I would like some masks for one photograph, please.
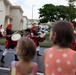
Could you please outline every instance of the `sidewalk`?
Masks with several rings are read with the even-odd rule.
[[[0,75],[10,75],[10,71],[0,69]]]

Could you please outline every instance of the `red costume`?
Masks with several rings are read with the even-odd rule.
[[[29,30],[31,31],[28,30],[24,30],[28,32],[26,35],[26,37],[32,39],[34,42],[36,46],[37,55],[40,56],[41,56],[39,53],[40,48],[39,43],[39,42],[43,42],[45,39],[45,37],[40,37],[38,31],[35,29],[38,27],[34,26]]]
[[[8,37],[6,37],[5,48],[9,48],[7,49],[12,48],[12,50],[15,46],[16,48],[17,42],[13,41],[12,41],[11,37],[6,36]],[[8,24],[5,31],[6,31],[6,35],[12,35],[13,33],[13,31],[9,29],[8,28],[12,26],[12,24]]]
[[[45,39],[45,37],[43,37],[43,38],[39,36],[38,32],[34,29],[38,28],[35,26],[34,25],[31,29],[31,34],[32,32],[34,36],[38,36],[37,37],[33,37],[32,34],[30,37],[35,43],[37,47],[39,46],[39,42],[43,42]]]
[[[76,51],[76,44],[75,40],[76,36],[76,31],[74,31],[74,40],[71,45],[71,49],[75,51]],[[74,24],[72,22],[71,24],[74,29]]]
[[[71,47],[75,52],[76,50],[76,42],[73,42]]]
[[[75,41],[76,35],[75,31],[74,34],[74,40],[71,45],[71,50],[72,48],[75,52],[76,50],[76,41],[75,43],[76,39]]]

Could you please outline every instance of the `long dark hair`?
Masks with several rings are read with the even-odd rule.
[[[53,44],[55,44],[56,46],[56,44],[60,46],[61,47],[70,47],[72,42],[74,38],[73,29],[71,23],[67,21],[59,21],[55,23],[52,28],[52,32],[55,32],[56,34],[56,36],[53,42]]]

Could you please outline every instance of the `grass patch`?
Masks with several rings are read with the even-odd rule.
[[[49,40],[49,34],[50,33],[46,34],[46,39],[48,42],[45,41],[43,42],[38,43],[41,45],[39,46],[46,47],[50,47],[51,45],[50,41]],[[0,40],[0,44],[4,45],[5,43],[6,38],[5,40],[5,38],[1,38]]]
[[[47,41],[41,42],[39,42],[40,46],[45,47],[51,47],[51,44],[49,40],[49,32],[48,35],[47,33],[45,37]]]
[[[4,45],[5,43],[6,38],[5,40],[5,38],[1,38],[0,40],[0,44]]]
[[[50,33],[46,34],[46,40],[49,40],[49,34]]]
[[[45,47],[51,47],[51,43],[49,42],[40,42],[40,44],[39,42],[40,46]]]

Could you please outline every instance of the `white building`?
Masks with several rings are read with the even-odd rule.
[[[23,11],[20,6],[14,6],[8,1],[10,0],[0,0],[0,26],[2,23],[4,29],[8,23],[11,23],[13,26],[13,28],[11,29],[16,30],[22,30],[23,26]]]
[[[33,19],[28,19],[28,27],[32,27],[32,24],[38,26],[40,26],[42,28],[48,28],[49,24],[47,23],[42,23],[38,25],[39,21],[39,19],[35,19],[31,20]]]
[[[34,24],[32,25],[38,25],[39,21],[38,19],[28,19],[28,24],[30,25]]]
[[[29,28],[33,27],[31,26],[34,25],[38,26],[39,21],[40,20],[36,19],[31,20],[33,19],[28,19],[28,28]]]
[[[28,18],[25,16],[23,16],[23,30],[27,28],[28,28]]]
[[[23,13],[22,15],[23,11],[20,6],[12,6],[11,9],[11,15],[13,19],[12,22],[13,26],[13,30],[22,30],[23,28]]]

